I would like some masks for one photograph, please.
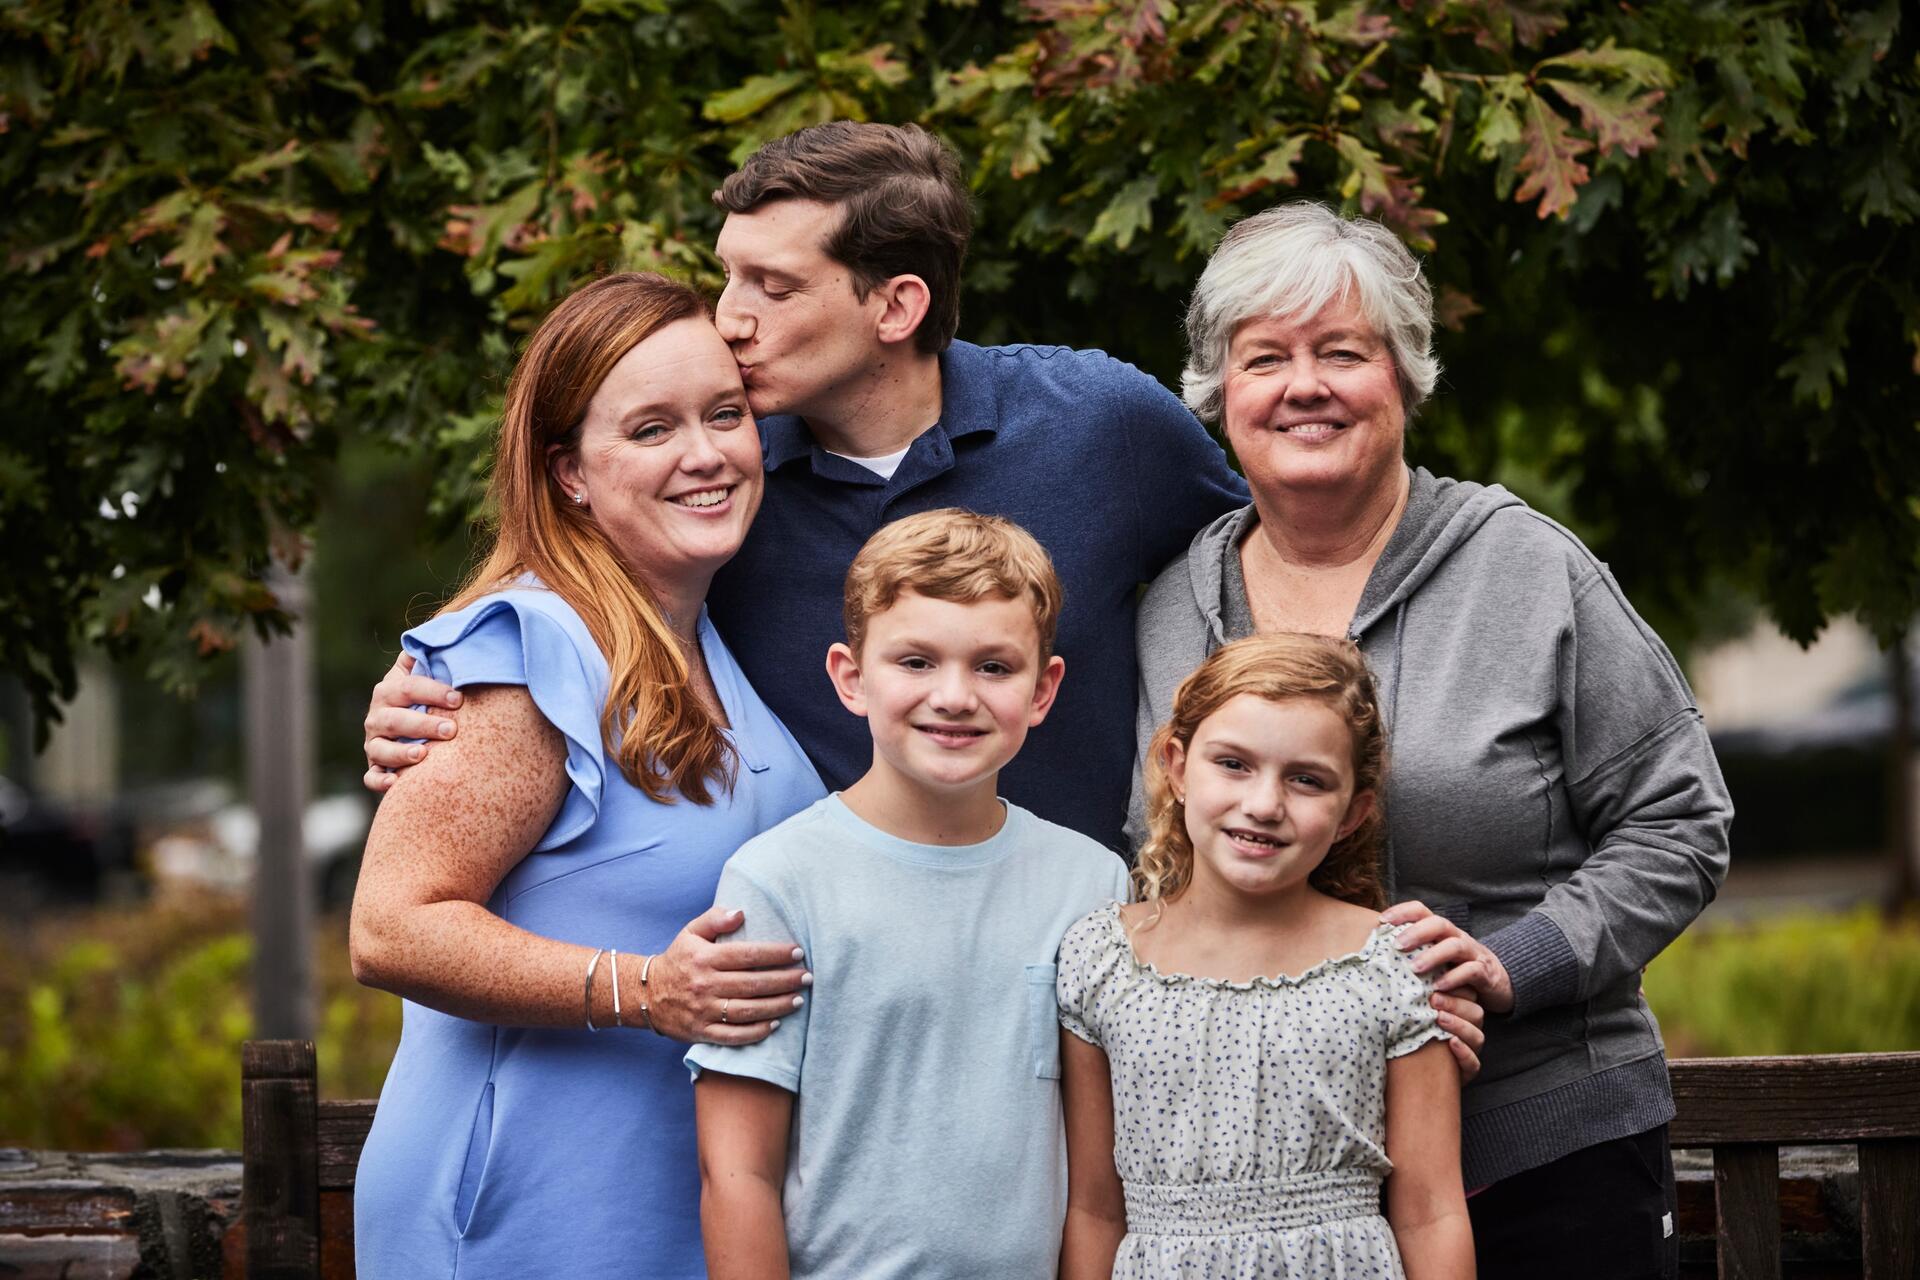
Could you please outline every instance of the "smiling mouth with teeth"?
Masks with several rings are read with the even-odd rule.
[[[915,727],[922,733],[937,739],[968,740],[984,737],[987,731],[981,729],[976,729],[962,726],[921,725]]]
[[[1232,838],[1251,844],[1274,848],[1283,848],[1285,843],[1276,838],[1264,835],[1244,829],[1227,829],[1227,834]]]
[[[716,506],[725,501],[732,494],[732,487],[726,487],[677,496],[672,501],[679,505],[697,508]]]

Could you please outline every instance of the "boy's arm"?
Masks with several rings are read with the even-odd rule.
[[[701,1072],[694,1085],[700,1172],[702,1177],[701,1222],[709,1280],[786,1280],[790,1273],[782,1203],[793,1095],[773,1084],[709,1070]]]
[[[1063,1028],[1060,1032],[1063,1100],[1068,1156],[1068,1202],[1059,1272],[1060,1280],[1109,1280],[1126,1225],[1123,1189],[1114,1164],[1114,1125],[1110,1068],[1105,1052]]]
[[[1444,1043],[1435,1042],[1386,1062],[1386,1143],[1393,1170],[1386,1183],[1387,1218],[1395,1234],[1407,1280],[1473,1280],[1475,1269],[1471,1229],[1461,1178],[1460,1149],[1460,1079],[1454,1061]]]

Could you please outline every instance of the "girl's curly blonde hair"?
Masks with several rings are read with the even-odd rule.
[[[1379,851],[1384,824],[1382,804],[1386,756],[1386,736],[1371,676],[1357,647],[1351,642],[1307,634],[1281,633],[1249,637],[1226,645],[1207,658],[1177,689],[1171,719],[1155,733],[1145,760],[1148,835],[1131,872],[1136,894],[1141,901],[1160,903],[1177,897],[1191,881],[1195,853],[1186,826],[1184,805],[1175,795],[1168,772],[1169,745],[1177,741],[1187,751],[1200,724],[1235,697],[1247,693],[1272,702],[1305,697],[1325,704],[1351,729],[1354,794],[1371,790],[1375,803],[1357,828],[1332,846],[1324,860],[1309,875],[1309,884],[1327,895],[1377,910],[1386,905]]]

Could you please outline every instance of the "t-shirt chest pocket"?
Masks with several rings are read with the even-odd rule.
[[[1060,1045],[1056,997],[1057,965],[1052,963],[1025,965],[1025,985],[1028,1027],[1028,1055],[1033,1073],[1037,1078],[1059,1079],[1061,1075],[1060,1058]]]

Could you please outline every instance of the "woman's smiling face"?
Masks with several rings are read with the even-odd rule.
[[[1390,349],[1367,319],[1352,290],[1308,318],[1261,318],[1240,324],[1229,342],[1222,425],[1255,495],[1308,494],[1317,490],[1388,483],[1401,465],[1405,420],[1402,398]]]
[[[575,450],[553,458],[554,475],[570,496],[580,500],[637,575],[666,596],[702,595],[713,572],[739,549],[762,498],[763,474],[759,439],[732,354],[707,318],[693,317],[667,324],[626,352],[608,373],[587,406]]]

